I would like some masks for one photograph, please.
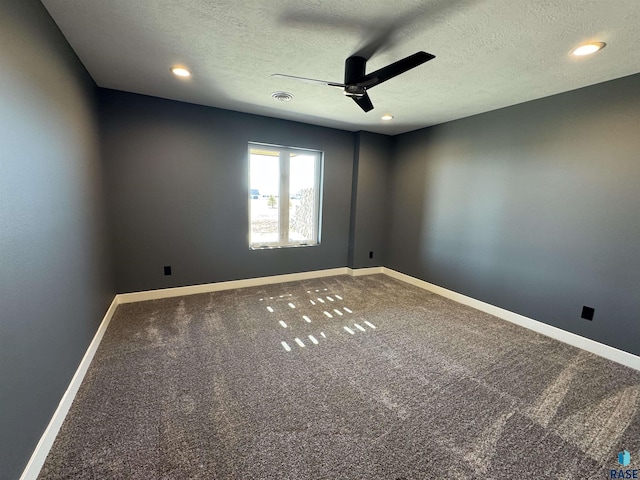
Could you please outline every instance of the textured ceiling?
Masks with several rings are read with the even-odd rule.
[[[103,87],[338,128],[397,134],[640,72],[640,2],[636,0],[428,0],[348,0],[268,0],[41,0],[97,84]],[[342,82],[345,58],[357,52],[369,54],[368,72],[421,50],[434,54],[437,58],[368,91],[376,109],[366,114],[337,89],[270,77],[273,72]],[[606,41],[607,48],[590,57],[576,58],[569,56],[570,49],[587,40]],[[176,64],[190,68],[194,76],[186,80],[174,77],[168,69]],[[295,98],[288,104],[271,99],[271,93],[280,90],[291,92]],[[381,122],[383,112],[395,115],[393,122]]]

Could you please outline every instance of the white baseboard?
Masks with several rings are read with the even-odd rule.
[[[375,274],[382,274],[385,267],[370,267],[368,268],[364,268],[354,269],[348,268],[348,274],[355,277],[360,276]]]
[[[117,295],[120,304],[181,296],[213,292],[234,289],[266,285],[311,279],[346,274],[350,273],[346,267],[337,268],[322,270],[255,278],[190,286],[170,288],[122,294]]]
[[[19,480],[36,480],[41,469],[76,395],[107,328],[115,312],[119,302],[116,296],[109,307],[94,337],[80,363],[78,368],[73,377],[54,414],[38,443],[31,457]]]
[[[361,276],[381,273],[505,320],[634,369],[640,371],[640,357],[563,330],[475,299],[385,267],[377,267],[357,269],[343,267],[331,269],[208,284],[164,289],[116,295],[84,356],[61,401],[19,480],[32,480],[36,479],[71,405],[117,307],[120,304],[233,289],[311,279],[339,275]]]
[[[389,276],[476,309],[565,343],[592,353],[636,370],[640,371],[640,357],[632,354],[581,336],[524,316],[501,308],[427,282],[385,267],[382,272]]]

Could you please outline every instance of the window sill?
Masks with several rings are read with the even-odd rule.
[[[311,247],[315,247],[320,245],[320,243],[300,243],[302,244],[297,244],[275,245],[253,245],[248,248],[251,250],[265,250],[280,249],[288,248]]]

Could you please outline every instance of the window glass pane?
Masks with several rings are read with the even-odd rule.
[[[279,199],[280,161],[278,151],[259,150],[251,148],[250,153],[250,188],[249,192],[250,212],[250,245],[262,245],[279,243]]]
[[[289,159],[290,163],[289,184],[289,241],[299,243],[317,243],[316,225],[317,219],[317,200],[318,196],[317,187],[317,155],[291,153]]]
[[[322,157],[322,152],[254,143],[249,143],[249,244],[252,249],[309,245],[318,245],[320,238],[320,213]]]

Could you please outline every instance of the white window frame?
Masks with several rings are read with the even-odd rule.
[[[251,149],[266,149],[279,152],[279,171],[280,175],[278,207],[279,221],[279,240],[274,242],[251,243],[251,199],[248,203],[248,241],[250,249],[255,250],[275,248],[300,247],[321,245],[321,223],[324,155],[322,151],[295,147],[291,147],[254,142],[249,142],[247,152],[249,179],[248,193],[250,199],[251,185],[250,179],[251,171]],[[293,153],[315,156],[315,191],[313,221],[313,234],[311,239],[300,241],[289,240],[290,181],[290,155]]]

